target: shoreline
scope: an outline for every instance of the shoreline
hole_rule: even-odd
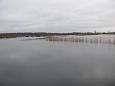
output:
[[[80,32],[66,33],[51,33],[41,32],[38,32],[34,33],[0,33],[0,39],[8,38],[12,38],[23,37],[38,37],[51,36],[67,36],[71,35],[76,36],[86,36],[89,35],[87,36],[94,35],[115,35],[115,32],[104,33],[106,32],[99,33],[85,32]]]

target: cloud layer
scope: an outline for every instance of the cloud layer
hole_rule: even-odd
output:
[[[95,31],[93,30],[102,31],[115,31],[115,1],[113,0],[0,0],[0,32],[28,32],[32,31],[33,32],[37,31],[58,32],[65,32],[84,31]]]

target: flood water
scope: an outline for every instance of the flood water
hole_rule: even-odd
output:
[[[115,86],[115,45],[103,44],[90,44],[80,43],[60,42],[52,42],[44,40],[23,40],[23,38],[17,38],[13,39],[1,39],[0,42],[0,86]]]

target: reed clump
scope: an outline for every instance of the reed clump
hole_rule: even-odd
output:
[[[88,36],[87,35],[85,36],[48,36],[47,39],[49,41],[58,41],[71,42],[76,42],[81,43],[79,42],[86,43],[102,43],[111,44],[115,44],[115,36],[111,36],[107,35],[108,36],[104,35],[94,35],[96,36],[92,35]]]

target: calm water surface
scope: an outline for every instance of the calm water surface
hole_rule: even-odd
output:
[[[19,38],[15,39],[4,39],[0,40],[0,86],[115,86],[115,45],[101,44],[91,44],[79,43],[55,42],[51,42],[44,40],[23,40],[22,38]]]

